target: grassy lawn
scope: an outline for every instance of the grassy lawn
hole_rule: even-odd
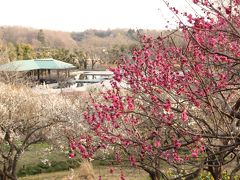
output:
[[[30,146],[24,153],[21,157],[19,162],[18,165],[18,169],[22,168],[24,166],[30,165],[34,165],[39,163],[43,161],[44,159],[48,159],[50,161],[64,161],[68,160],[68,157],[66,153],[60,151],[55,149],[51,150],[51,146],[45,143],[38,143],[40,144],[35,144]]]
[[[35,144],[31,146],[28,150],[26,150],[20,159],[18,166],[18,170],[29,167],[35,167],[45,159],[47,159],[51,162],[65,162],[69,161],[67,152],[61,152],[58,150],[51,149],[51,146],[45,143],[41,143],[39,144]],[[104,164],[108,164],[107,161],[93,161],[94,167],[93,166],[95,178],[96,180],[100,175],[103,180],[119,180],[122,172],[127,180],[148,180],[148,174],[141,170],[128,167],[123,167],[117,166],[113,167],[114,171],[111,175],[109,166]],[[71,179],[77,180],[81,178],[75,176],[82,173],[80,166],[72,171],[63,171],[47,173],[43,173],[34,175],[29,175],[25,177],[19,177],[20,180],[66,180]]]
[[[109,171],[109,168],[105,166],[99,166],[94,168],[95,175],[95,179],[99,179],[98,178],[100,175],[102,178],[102,180],[119,180],[121,175],[121,172],[123,172],[127,180],[149,180],[148,174],[147,174],[143,171],[138,169],[128,168],[122,168],[122,171],[120,167],[115,168],[113,173],[112,175]],[[71,177],[75,180],[76,180],[80,179],[73,174],[78,174],[78,169],[75,169],[73,173],[70,171],[66,171],[50,173],[46,173],[32,176],[22,177],[24,178],[19,178],[19,180],[67,180],[71,178]]]

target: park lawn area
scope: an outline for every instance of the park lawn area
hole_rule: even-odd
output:
[[[18,166],[18,170],[28,167],[32,167],[36,166],[40,163],[45,159],[48,159],[50,163],[53,161],[58,162],[62,162],[61,163],[69,161],[69,160],[66,148],[66,152],[62,152],[57,149],[51,149],[51,146],[46,143],[38,143],[40,144],[35,144],[29,147],[24,153],[20,159]],[[99,160],[93,161],[93,165],[95,177],[96,180],[100,175],[102,178],[102,180],[119,180],[122,172],[127,180],[149,180],[148,174],[145,171],[131,167],[127,167],[115,166],[113,167],[114,171],[111,175],[110,168],[107,164],[111,164],[107,159],[103,161]],[[82,172],[77,172],[81,169],[76,168],[72,171],[65,171],[63,170],[56,172],[43,173],[34,175],[28,175],[24,177],[19,177],[20,180],[68,180],[70,176]],[[72,178],[77,180],[78,178]]]
[[[99,176],[101,176],[102,180],[119,180],[121,175],[121,172],[123,172],[124,176],[126,179],[127,180],[150,180],[150,179],[147,173],[142,170],[138,169],[130,168],[125,167],[125,168],[118,167],[114,167],[114,171],[112,175],[111,172],[110,174],[109,167],[105,166],[96,166],[98,167],[94,167],[95,177],[95,179],[98,179]],[[63,172],[46,173],[30,176],[19,178],[19,180],[67,180],[71,178],[69,177],[73,177],[73,180],[77,180],[80,178],[74,178],[71,171],[61,171]],[[78,173],[78,169],[73,170],[73,174]]]
[[[34,165],[39,163],[43,161],[44,159],[48,159],[50,161],[64,161],[68,160],[68,158],[67,154],[56,149],[51,149],[51,146],[46,143],[37,143],[39,144],[34,144],[29,147],[23,154],[20,158],[17,169],[23,168],[21,167],[29,165]]]

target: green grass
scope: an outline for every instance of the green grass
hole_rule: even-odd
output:
[[[71,168],[77,166],[73,166],[75,162],[72,162],[69,160],[67,152],[62,152],[56,149],[52,149],[51,151],[46,151],[52,147],[45,143],[41,143],[33,145],[26,151],[24,153],[20,159],[18,166],[18,171],[21,170],[21,173],[18,174],[22,176],[27,175],[26,177],[19,177],[20,180],[68,180],[70,175],[72,175],[72,171],[67,171]],[[150,179],[148,175],[145,171],[139,169],[135,169],[131,167],[118,166],[112,161],[111,157],[109,157],[103,161],[99,159],[94,161],[93,160],[93,164],[95,177],[96,180],[100,175],[102,178],[102,180],[119,180],[122,172],[124,174],[127,180],[148,180]],[[201,177],[196,179],[211,179],[210,175],[202,171]],[[45,165],[41,161],[47,158],[51,164],[51,166]],[[111,163],[114,167],[114,173],[111,175],[109,166]],[[80,173],[81,174],[80,169],[76,168],[73,175]],[[224,180],[228,179],[228,175],[224,175]],[[166,171],[171,171],[166,164]],[[77,180],[80,178],[73,178],[73,180]],[[237,175],[235,179],[240,179]],[[31,175],[35,173],[37,175]],[[52,173],[45,173],[50,172]]]
[[[24,153],[20,159],[18,166],[18,171],[20,170],[22,171],[21,176],[31,173],[37,175],[28,175],[25,177],[19,177],[20,180],[57,180],[66,179],[72,173],[69,171],[65,171],[60,168],[70,169],[65,164],[69,164],[69,160],[67,152],[61,152],[55,148],[50,151],[46,151],[52,147],[46,143],[38,143],[40,144],[35,144],[29,147]],[[113,175],[110,173],[108,164],[113,164],[107,160],[105,161],[97,160],[94,162],[93,160],[94,172],[97,180],[100,175],[103,180],[119,180],[122,172],[126,176],[128,180],[133,180],[137,179],[142,180],[148,180],[148,175],[143,171],[138,169],[115,166]],[[42,160],[47,159],[55,166],[53,167],[49,167],[43,165]],[[78,171],[80,169],[75,169],[74,172]],[[48,171],[52,173],[43,173]],[[61,172],[53,172],[57,170]],[[44,172],[40,174],[36,174],[40,172]]]
[[[54,179],[58,180],[62,178],[67,177],[69,173],[68,171],[62,171],[62,172],[46,173],[36,175],[30,176],[19,178],[19,180],[49,180],[53,179],[56,180]]]
[[[150,180],[149,176],[143,171],[139,169],[115,167],[112,175],[109,171],[109,167],[103,166],[97,166],[99,167],[94,167],[95,177],[96,180],[100,175],[102,178],[102,180],[119,180],[121,175],[121,172],[123,172],[127,180]],[[20,178],[18,179],[21,180],[67,180],[71,173],[70,171],[61,171],[63,172],[47,173],[37,175]],[[77,180],[77,178],[72,178],[75,180]],[[77,170],[73,171],[76,172],[77,172]]]
[[[67,154],[56,149],[54,149],[50,151],[47,150],[51,148],[51,146],[46,143],[38,143],[40,144],[35,144],[29,147],[23,154],[20,158],[17,169],[20,169],[29,165],[36,165],[40,163],[45,159],[47,159],[50,161],[64,161],[68,160],[68,156]]]
[[[17,166],[17,174],[19,177],[47,172],[53,172],[67,170],[74,167],[74,168],[79,166],[78,159],[74,158],[75,159],[69,159],[68,157],[68,153],[66,152],[62,152],[57,149],[50,148],[52,147],[46,143],[38,143],[40,144],[35,144],[31,146],[25,151],[21,157]]]

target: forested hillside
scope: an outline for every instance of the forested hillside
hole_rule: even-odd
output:
[[[22,27],[14,26],[2,26],[0,29],[0,63],[10,62],[8,61],[16,60],[38,58],[47,58],[51,57],[75,64],[77,67],[84,69],[94,69],[96,64],[115,64],[123,52],[126,53],[130,50],[138,45],[138,34],[150,34],[157,37],[162,32],[155,30],[137,30],[131,29],[97,30],[91,29],[80,32],[66,32]]]

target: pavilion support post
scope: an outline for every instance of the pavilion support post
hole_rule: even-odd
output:
[[[65,77],[68,78],[68,70],[65,70]]]
[[[71,77],[70,76],[70,73],[68,69],[67,71],[67,78]]]
[[[37,78],[39,81],[40,77],[40,70],[38,68],[37,73]]]
[[[49,68],[48,70],[48,78],[52,77],[51,76],[51,72]]]
[[[32,73],[32,79],[35,80],[36,80],[36,70],[33,70]]]
[[[59,70],[57,70],[57,77],[59,80]]]

